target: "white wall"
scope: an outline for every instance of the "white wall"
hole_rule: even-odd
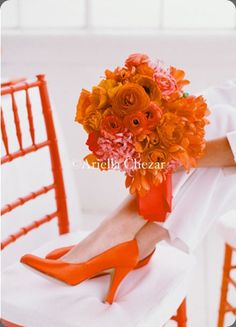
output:
[[[3,76],[9,77],[22,76],[33,76],[40,71],[46,73],[51,95],[60,119],[68,148],[69,158],[72,164],[73,160],[80,159],[89,152],[84,145],[86,136],[81,127],[74,122],[75,108],[80,91],[82,87],[90,89],[104,73],[105,68],[112,68],[116,65],[121,65],[125,58],[132,52],[142,52],[147,53],[154,58],[160,58],[169,63],[185,69],[188,77],[192,82],[190,90],[195,92],[204,89],[210,85],[220,83],[235,76],[235,64],[236,40],[234,32],[210,33],[205,32],[199,33],[172,33],[165,32],[149,34],[98,34],[94,33],[88,34],[40,35],[21,34],[17,36],[13,35],[3,36],[2,44]],[[113,207],[126,193],[123,186],[123,176],[117,172],[102,173],[98,171],[85,171],[77,170],[72,167],[81,202],[82,208],[92,210],[90,203],[90,197],[94,200],[94,210],[106,210]],[[91,187],[90,179],[95,186]]]
[[[51,97],[62,127],[72,172],[77,192],[74,199],[79,201],[83,210],[89,214],[98,216],[95,220],[80,221],[81,225],[92,228],[99,222],[101,216],[114,208],[127,193],[123,185],[124,179],[121,173],[116,172],[102,173],[98,171],[75,170],[72,164],[73,160],[80,159],[88,152],[85,146],[86,135],[78,125],[74,123],[75,106],[82,87],[88,88],[97,83],[105,68],[112,68],[121,64],[127,55],[133,52],[144,52],[154,58],[158,57],[169,63],[185,69],[188,77],[192,82],[190,91],[196,92],[234,77],[236,73],[235,69],[236,39],[234,32],[165,32],[134,34],[120,33],[89,33],[37,34],[29,32],[21,33],[8,33],[2,37],[2,47],[3,75],[10,78],[23,76],[32,77],[39,72],[46,73]],[[216,315],[222,257],[223,244],[213,230],[197,251],[199,262],[190,295],[190,327],[216,327]],[[73,216],[72,220],[78,218]]]

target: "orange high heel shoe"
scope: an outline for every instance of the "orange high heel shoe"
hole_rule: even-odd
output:
[[[70,245],[72,246],[69,246],[58,248],[48,253],[45,258],[48,259],[52,260],[56,260],[60,258],[69,252],[75,245]],[[138,262],[134,269],[138,269],[148,264],[151,258],[155,251],[155,248],[148,256],[143,259],[139,261]]]
[[[110,287],[105,298],[105,302],[112,304],[117,290],[120,284],[127,274],[134,269],[138,261],[138,247],[136,239],[120,244],[98,255],[83,263],[70,263],[40,258],[36,256],[28,254],[23,256],[20,261],[25,264],[38,271],[63,282],[73,286],[78,284],[102,272],[109,270],[111,277]]]

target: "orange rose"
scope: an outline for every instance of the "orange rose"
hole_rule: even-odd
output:
[[[107,94],[106,90],[102,87],[98,86],[94,86],[92,90],[91,101],[94,106],[98,109],[100,109],[104,107],[106,105],[107,101]]]
[[[145,116],[142,112],[138,112],[136,113],[132,113],[124,117],[124,124],[130,131],[132,133],[135,135],[138,135],[145,131],[145,130],[147,126],[147,121]]]
[[[83,125],[85,130],[89,133],[96,131],[98,131],[100,129],[100,125],[102,117],[101,113],[97,110],[91,110],[91,112],[87,114],[83,121]]]
[[[149,129],[152,129],[156,127],[160,120],[162,115],[162,110],[158,105],[153,102],[150,102],[149,107],[143,111],[146,117],[147,121],[147,125]]]
[[[154,80],[150,77],[138,74],[133,78],[133,81],[137,83],[143,87],[145,91],[148,95],[152,101],[160,102],[161,97],[161,93],[157,85]]]
[[[135,111],[144,110],[148,106],[150,101],[149,97],[144,90],[143,87],[137,84],[133,83],[128,83],[124,85],[116,92],[116,93],[113,99],[112,105],[113,109],[118,115],[122,116],[128,113],[134,112]]]
[[[111,134],[115,134],[120,132],[122,128],[122,123],[121,119],[116,116],[112,115],[107,115],[107,116],[103,118],[102,123],[101,125],[102,129]]]
[[[155,162],[163,163],[167,163],[168,159],[168,155],[167,151],[161,148],[156,147],[152,149],[151,149],[143,154],[142,157],[142,161],[147,162],[152,162],[157,163]]]
[[[91,99],[90,101],[91,94],[90,92],[84,89],[81,90],[83,91],[81,91],[77,106],[75,121],[82,123],[85,116],[86,112],[88,108],[91,104]]]

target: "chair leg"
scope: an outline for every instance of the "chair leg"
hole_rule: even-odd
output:
[[[219,308],[218,321],[218,327],[223,327],[224,323],[225,308],[227,301],[228,284],[228,280],[230,272],[231,263],[232,255],[232,248],[228,245],[226,243],[225,247],[225,250],[224,263],[222,280],[221,291],[221,296]]]
[[[186,302],[186,298],[185,298],[179,307],[175,316],[172,316],[171,320],[173,320],[177,322],[177,326],[180,327],[187,327],[187,317]]]
[[[177,326],[180,327],[187,327],[187,316],[186,303],[186,299],[184,299],[184,300],[180,306],[179,307],[177,311],[176,319],[177,323]]]

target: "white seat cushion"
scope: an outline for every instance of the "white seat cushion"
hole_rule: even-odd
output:
[[[222,216],[220,219],[217,227],[220,234],[226,243],[230,245],[235,248],[236,248],[236,210],[231,210]]]
[[[157,249],[149,265],[130,273],[120,286],[115,302],[111,306],[102,302],[109,284],[109,275],[89,280],[73,287],[61,284],[45,279],[29,270],[23,265],[19,263],[12,265],[4,271],[2,278],[2,315],[3,319],[28,327],[77,327],[132,326],[150,326],[161,327],[173,315],[186,294],[191,277],[195,262],[194,257],[164,243],[159,244]],[[78,232],[61,236],[33,253],[38,255],[43,256],[49,251],[61,246],[73,244],[84,238],[86,234]]]

